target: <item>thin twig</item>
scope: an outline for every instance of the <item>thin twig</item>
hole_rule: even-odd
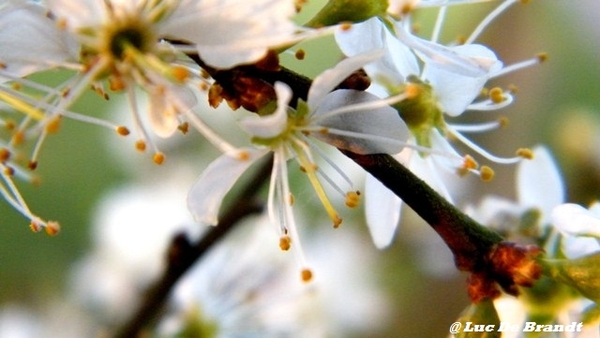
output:
[[[225,209],[218,225],[210,228],[196,244],[190,244],[184,236],[176,236],[172,242],[168,252],[167,265],[161,277],[145,292],[142,302],[132,317],[116,331],[115,338],[125,338],[138,337],[143,329],[159,314],[172,289],[184,273],[190,269],[208,250],[238,224],[241,219],[262,210],[262,204],[255,201],[256,195],[269,176],[272,165],[272,160],[264,162],[256,172],[244,189],[239,193],[229,207]]]

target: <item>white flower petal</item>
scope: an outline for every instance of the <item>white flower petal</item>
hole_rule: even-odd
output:
[[[223,199],[239,178],[256,160],[266,154],[267,152],[263,150],[245,149],[249,156],[247,160],[240,160],[226,154],[222,155],[210,164],[204,171],[192,187],[188,195],[187,202],[189,209],[196,220],[211,225],[216,225],[218,222],[218,215]]]
[[[309,90],[307,101],[310,111],[314,111],[318,109],[325,98],[334,88],[355,71],[359,69],[368,63],[383,56],[383,50],[370,51],[370,52],[351,57],[343,60],[337,64],[332,68],[325,71],[315,78]]]
[[[547,224],[552,210],[556,206],[564,202],[565,196],[564,184],[559,170],[548,149],[542,146],[538,146],[533,149],[534,157],[532,160],[525,160],[519,163],[517,170],[517,198],[520,205],[530,208],[532,207],[539,208],[542,213],[542,224]]]
[[[337,44],[345,55],[352,56],[367,52],[372,50],[385,49],[384,56],[364,66],[365,71],[373,78],[389,81],[391,85],[398,85],[403,82],[406,77],[410,75],[419,75],[420,71],[416,57],[407,46],[401,43],[389,32],[378,18],[372,18],[364,22],[353,25],[350,29],[337,31],[335,36]]]
[[[56,27],[56,23],[47,17],[44,8],[31,2],[27,2],[20,5],[9,5],[0,11],[0,61],[4,65],[4,69],[18,76],[24,76],[40,70],[48,69],[67,62],[76,53],[77,45]]]
[[[503,66],[497,59],[494,53],[486,47],[479,45],[465,45],[454,47],[450,49],[457,57],[461,57],[472,62],[480,68],[487,70],[478,74],[465,73],[462,69],[456,69],[453,65],[443,62],[425,60],[425,63],[422,76],[426,80],[435,88],[436,96],[443,111],[450,116],[456,116],[462,114],[480,93],[488,79],[489,73],[499,69]]]
[[[394,237],[398,226],[401,213],[402,200],[386,187],[379,181],[368,173],[365,182],[365,208],[367,224],[373,241],[377,248],[382,249],[390,245]]]
[[[278,46],[292,40],[296,27],[290,18],[295,14],[293,1],[255,0],[207,0],[203,1],[183,0],[175,11],[162,23],[161,34],[189,41],[196,44],[201,58],[210,65],[219,68],[230,68],[237,65],[256,61],[265,55],[268,48]]]
[[[562,245],[562,249],[565,255],[569,259],[575,259],[583,257],[593,253],[600,252],[600,245],[597,239],[589,237],[568,236],[568,237],[563,238]]]
[[[255,115],[247,118],[239,122],[242,128],[253,136],[264,138],[271,138],[281,134],[286,129],[287,125],[288,113],[287,115],[288,106],[292,96],[292,92],[288,85],[277,81],[274,86],[277,97],[277,108],[275,112],[267,116],[259,116]]]
[[[381,101],[375,96],[366,92],[351,90],[337,90],[326,96],[322,103],[311,117],[318,120],[317,125],[321,127],[330,128],[329,132],[313,132],[312,136],[339,148],[348,150],[360,154],[367,154],[382,153],[395,154],[401,151],[409,135],[408,128],[398,115],[396,110],[388,106],[370,108],[366,106],[359,110],[351,111],[339,114],[327,114],[339,108],[347,108],[351,106],[371,102],[375,104]]]
[[[552,224],[560,231],[565,234],[575,236],[588,236],[600,238],[600,219],[588,210],[577,204],[568,203],[559,205],[552,209],[551,217],[552,219]]]

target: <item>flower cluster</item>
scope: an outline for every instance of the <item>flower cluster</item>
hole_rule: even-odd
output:
[[[469,272],[484,284],[496,283],[512,295],[531,285],[522,300],[528,315],[562,320],[600,298],[597,283],[581,277],[594,269],[600,255],[597,205],[588,210],[565,202],[565,187],[548,151],[544,147],[515,149],[513,156],[497,156],[473,141],[469,135],[501,129],[508,122],[506,118],[465,123],[465,115],[499,111],[515,102],[515,86],[497,84],[500,77],[544,62],[544,53],[507,66],[490,46],[479,43],[481,34],[495,19],[522,0],[500,0],[467,37],[443,43],[442,32],[450,7],[476,3],[482,0],[392,0],[358,1],[332,0],[304,25],[297,22],[305,1],[293,0],[6,0],[0,6],[0,194],[9,205],[29,219],[32,230],[56,234],[60,229],[58,222],[45,220],[32,211],[20,193],[15,178],[35,183],[40,153],[48,136],[59,131],[61,123],[81,122],[110,129],[123,137],[134,134],[133,147],[141,152],[150,151],[153,163],[162,164],[167,159],[160,141],[195,129],[219,154],[210,158],[187,193],[184,206],[214,245],[230,228],[212,238],[214,226],[231,221],[221,213],[235,186],[261,162],[271,165],[265,175],[257,175],[256,186],[268,181],[265,222],[274,227],[275,239],[255,229],[221,245],[178,286],[166,318],[157,329],[167,335],[195,334],[224,336],[250,332],[262,336],[306,336],[313,327],[301,327],[297,321],[310,317],[310,308],[292,301],[309,298],[310,285],[288,281],[288,268],[271,254],[267,243],[293,253],[303,283],[317,280],[310,254],[304,252],[301,237],[306,236],[295,203],[311,204],[294,181],[307,182],[327,220],[311,214],[310,222],[339,228],[347,215],[339,207],[357,208],[364,196],[366,223],[375,246],[382,249],[392,243],[400,220],[402,203],[406,202],[437,231],[453,253],[458,268]],[[166,251],[173,232],[168,226],[146,238],[157,242],[134,241],[139,229],[127,240],[83,264],[78,277],[86,279],[81,285],[93,284],[100,269],[123,278],[113,281],[120,291],[138,287],[158,274],[157,257],[157,246]],[[517,202],[489,196],[480,206],[465,209],[477,222],[461,212],[456,201],[463,188],[454,189],[469,174],[488,182],[495,176],[491,164],[517,164]],[[312,79],[288,68],[283,57],[292,54],[299,60],[306,56],[299,43],[328,36],[343,56],[334,63],[320,68]],[[99,95],[101,102],[123,97],[127,113],[112,121],[80,107],[83,95]],[[209,112],[224,102],[236,113],[237,121],[224,132],[211,124],[221,116]],[[164,221],[158,203],[145,212],[146,219],[134,217],[141,227],[154,222],[173,224],[182,213],[178,209]],[[429,38],[419,33],[414,24],[421,9],[436,14]],[[362,188],[355,175],[334,156],[346,155],[368,171]],[[418,202],[401,201],[403,184],[416,191]],[[113,251],[131,264],[122,271],[115,271]],[[537,273],[523,283],[517,282],[522,265]],[[522,254],[508,263],[499,258],[504,252]],[[542,288],[554,296],[541,300],[535,294]],[[116,296],[117,308],[130,298]],[[123,235],[128,229],[103,227]],[[492,301],[489,293],[472,301]],[[507,264],[489,267],[484,266],[497,260]],[[536,246],[521,252],[519,244]],[[535,284],[543,269],[544,283]],[[400,180],[399,167],[409,173]]]

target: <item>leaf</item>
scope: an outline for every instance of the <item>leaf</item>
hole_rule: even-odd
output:
[[[597,303],[600,299],[600,253],[597,253],[572,260],[551,260],[545,261],[546,273],[559,281],[576,289],[584,296]]]
[[[316,28],[335,25],[344,22],[361,22],[373,17],[380,15],[385,14],[387,10],[388,4],[388,0],[365,0],[361,1],[351,0],[330,0],[305,26]]]

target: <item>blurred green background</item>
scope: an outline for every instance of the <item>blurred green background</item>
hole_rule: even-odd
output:
[[[507,116],[511,123],[503,130],[477,137],[476,141],[495,153],[508,156],[518,147],[547,143],[556,154],[568,185],[569,200],[585,204],[600,196],[600,29],[596,23],[600,10],[600,2],[596,0],[535,0],[526,5],[516,5],[493,23],[478,41],[492,47],[506,64],[517,62],[542,51],[549,53],[548,63],[497,79],[498,84],[515,84],[519,89],[516,102],[507,109],[481,117],[469,112],[462,119],[471,121],[491,119],[498,115]],[[44,145],[37,174],[41,177],[41,186],[33,187],[19,183],[20,190],[35,212],[49,219],[61,220],[62,230],[57,237],[31,233],[26,220],[4,203],[0,203],[0,304],[22,303],[32,307],[42,307],[47,300],[59,298],[66,290],[70,265],[90,250],[90,217],[100,195],[136,177],[100,141],[120,138],[109,131],[74,121],[65,120],[59,133],[49,137]],[[465,293],[464,275],[457,273],[428,273],[423,267],[423,238],[436,237],[435,233],[407,210],[396,241],[388,250],[376,252],[382,263],[380,279],[394,306],[389,327],[375,329],[372,337],[444,337],[448,327],[468,303]],[[475,26],[498,2],[491,2],[468,6],[453,6],[446,21],[444,40],[448,41],[460,35],[468,35]],[[291,67],[313,76],[340,58],[339,52],[331,48],[331,39],[306,43],[307,56],[304,61],[285,60]],[[497,177],[492,183],[468,182],[477,196],[491,191],[509,197],[514,197],[514,168],[495,166]],[[72,110],[106,116],[102,100],[91,94],[85,96]],[[446,266],[452,263],[448,251],[440,250],[431,258]],[[430,12],[424,11],[415,17],[422,25],[424,35],[432,17]],[[155,166],[147,156],[140,170],[167,170]],[[321,6],[322,1],[309,1],[311,11]],[[131,139],[122,139],[123,146],[134,148]],[[365,230],[365,241],[370,240]]]

